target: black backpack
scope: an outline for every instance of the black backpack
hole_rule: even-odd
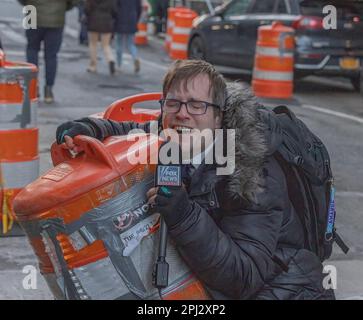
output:
[[[344,243],[336,231],[335,225],[335,214],[336,216],[334,195],[335,191],[330,163],[330,158],[327,149],[320,139],[310,131],[306,125],[296,117],[294,113],[285,106],[279,106],[273,109],[277,123],[281,131],[282,141],[274,155],[285,174],[288,188],[289,198],[294,208],[298,215],[304,230],[305,248],[312,251],[323,261],[331,256],[334,240],[345,254],[349,249]]]

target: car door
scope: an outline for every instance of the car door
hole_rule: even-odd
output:
[[[242,41],[237,29],[239,22],[245,18],[250,4],[254,0],[233,0],[225,9],[225,10],[218,14],[210,25],[210,37],[211,41],[210,44],[213,57],[213,63],[226,66],[238,66],[238,62],[240,61],[241,51],[242,45],[237,42]]]

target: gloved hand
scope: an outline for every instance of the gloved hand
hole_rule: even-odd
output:
[[[56,140],[58,144],[61,144],[65,142],[64,138],[66,135],[72,138],[78,135],[84,135],[93,137],[97,136],[93,128],[90,124],[84,122],[72,121],[68,121],[59,126],[56,131]]]
[[[193,209],[193,202],[189,198],[187,193],[184,187],[156,187],[152,188],[147,192],[148,202],[154,212],[160,213],[169,227],[172,227],[176,225],[186,218],[191,212]]]

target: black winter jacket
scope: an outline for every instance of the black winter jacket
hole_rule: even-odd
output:
[[[114,30],[114,22],[116,18],[117,12],[116,4],[116,0],[87,0],[85,4],[85,11],[87,19],[87,27],[88,31],[102,33],[112,33]]]
[[[133,34],[137,32],[137,24],[140,18],[142,8],[141,4],[141,0],[117,0],[117,16],[115,24],[115,32],[123,34]]]
[[[317,256],[304,248],[304,237],[302,227],[295,211],[289,199],[285,177],[278,163],[273,156],[279,142],[279,130],[267,127],[264,119],[275,116],[257,103],[247,89],[237,84],[228,84],[228,97],[223,121],[223,128],[236,130],[236,170],[231,176],[216,176],[216,166],[201,164],[193,175],[189,192],[190,199],[194,202],[194,210],[181,222],[169,230],[169,234],[175,241],[182,257],[205,285],[214,299],[335,299],[333,290],[324,290],[322,286],[324,277],[322,264]],[[113,121],[86,118],[81,120],[91,125],[97,138],[103,140],[106,136],[125,134],[132,129],[139,127],[148,131],[150,126],[131,123],[118,123]]]

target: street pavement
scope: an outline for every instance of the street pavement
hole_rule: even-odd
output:
[[[336,295],[338,299],[363,299],[363,213],[361,209],[363,198],[363,168],[362,164],[363,146],[363,95],[354,92],[349,82],[340,78],[328,79],[316,77],[310,77],[298,83],[295,89],[295,102],[288,105],[326,144],[330,152],[337,191],[337,228],[350,248],[349,254],[345,255],[336,246],[332,257],[325,263],[337,267],[337,286]],[[55,131],[58,125],[66,121],[90,115],[102,111],[114,101],[138,93],[160,91],[163,76],[171,62],[163,50],[161,38],[150,37],[149,45],[139,49],[141,60],[141,72],[135,76],[130,55],[126,54],[121,72],[114,76],[108,75],[108,68],[100,50],[98,75],[85,72],[88,62],[88,53],[87,48],[78,44],[78,31],[77,12],[74,8],[68,15],[63,44],[59,57],[58,75],[54,92],[56,101],[53,105],[47,105],[40,101],[38,107],[38,123],[40,130],[40,173],[43,174],[52,167],[50,155],[50,147],[55,138]],[[25,237],[0,238],[0,299],[53,299],[51,294],[39,272],[36,289],[24,289],[23,285],[25,266],[30,265],[37,267],[36,259]],[[0,0],[0,35],[9,60],[24,60],[25,40],[21,22],[21,7],[16,1]],[[42,95],[44,66],[41,61],[40,70],[40,90]],[[227,77],[233,80],[239,80],[239,76],[226,73]]]

